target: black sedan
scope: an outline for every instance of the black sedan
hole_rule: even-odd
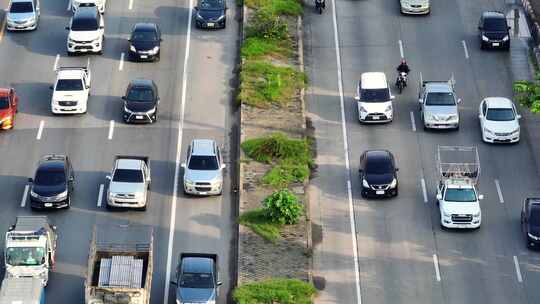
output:
[[[524,201],[521,213],[521,225],[525,240],[528,248],[536,248],[540,247],[540,198],[526,198]]]
[[[129,55],[132,60],[141,61],[159,61],[160,57],[160,44],[162,40],[161,36],[161,32],[158,25],[154,23],[138,23],[133,26],[130,38],[128,41],[130,42],[129,49]]]
[[[510,41],[509,30],[510,28],[507,24],[506,17],[503,12],[492,11],[482,12],[479,23],[478,27],[479,31],[479,37],[481,49],[490,48],[500,48],[505,50],[509,50],[510,46]]]
[[[199,0],[198,4],[195,8],[196,11],[195,20],[196,27],[201,28],[226,28],[226,12],[227,8],[224,0]]]
[[[394,157],[392,153],[386,150],[370,150],[363,153],[360,159],[360,167],[359,172],[362,185],[361,190],[362,197],[375,197],[398,196],[398,186],[397,171],[400,170],[396,167]]]
[[[31,209],[56,208],[69,208],[71,204],[71,195],[73,190],[74,174],[71,164],[67,156],[63,155],[54,155],[45,155],[40,161],[33,179],[29,177],[29,182],[32,183],[30,190]]]
[[[157,121],[158,117],[158,105],[160,100],[157,87],[154,81],[145,79],[135,79],[129,84],[126,91],[126,95],[121,98],[124,100],[124,105],[123,118],[126,123],[153,123]]]

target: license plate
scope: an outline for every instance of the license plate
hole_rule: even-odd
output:
[[[501,44],[499,43],[494,43],[491,45],[495,46],[499,46]]]
[[[136,115],[136,119],[143,119],[143,116],[141,115]]]
[[[214,25],[214,23],[207,23],[208,28],[209,27],[213,27]]]
[[[139,55],[141,56],[139,57],[144,59],[149,57],[146,55]]]
[[[45,203],[44,206],[47,207],[52,207],[52,203]]]
[[[378,195],[382,195],[386,192],[383,190],[376,190],[376,194]]]
[[[375,120],[379,120],[380,118],[380,116],[372,116],[372,119]]]
[[[206,192],[199,192],[200,195],[205,195],[208,193]]]

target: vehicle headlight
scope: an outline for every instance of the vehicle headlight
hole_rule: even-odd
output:
[[[159,47],[158,46],[154,47],[151,51],[150,49],[149,54],[157,54],[158,50],[159,52]]]
[[[225,15],[221,15],[217,20],[219,21],[225,18]]]
[[[140,192],[136,193],[135,192],[135,197],[136,199],[140,199],[144,198],[144,193]]]
[[[479,210],[477,213],[473,214],[473,217],[477,218],[480,217],[481,213]]]
[[[518,134],[520,132],[520,128],[518,128],[511,133],[513,134]]]
[[[135,52],[136,52],[136,48],[132,45],[130,45],[130,51]]]
[[[484,128],[484,133],[490,134],[491,135],[495,135],[493,134],[495,133],[490,130],[486,128]]]
[[[444,217],[450,217],[451,215],[451,214],[445,211],[442,212]]]
[[[426,120],[429,121],[436,121],[440,120],[437,118],[439,117],[435,115],[430,113],[427,113],[425,116]]]
[[[489,38],[484,35],[482,35],[482,40],[485,41],[489,41]]]
[[[538,237],[531,234],[532,233],[527,233],[530,238],[534,240],[539,240],[539,238]]]
[[[508,41],[509,39],[509,35],[507,35],[503,37],[502,41]]]
[[[184,179],[184,184],[188,186],[194,186],[195,183],[192,181],[188,179]]]
[[[155,113],[157,107],[154,107],[154,108],[146,112],[146,114],[151,114]]]
[[[397,185],[397,180],[395,177],[390,184],[389,187],[391,188],[395,188]]]
[[[6,116],[8,117],[4,117],[4,118],[0,120],[0,124],[1,123],[8,121],[12,119],[12,116]]]
[[[385,108],[385,112],[387,112],[392,111],[393,107],[392,109],[392,105],[388,105],[386,109]]]
[[[32,190],[31,189],[30,194],[32,197],[39,197],[39,195]]]
[[[367,110],[362,106],[360,106],[359,109],[360,112],[367,112]]]
[[[196,18],[200,19],[204,19],[201,14],[200,16],[200,13],[197,13]]]
[[[55,198],[60,199],[67,197],[68,193],[67,188],[66,190],[54,196]]]
[[[449,115],[447,118],[447,121],[451,121],[456,120],[458,119],[458,115],[454,114],[451,114],[453,115]]]
[[[362,181],[362,185],[365,187],[369,187],[369,182],[368,184],[367,180],[363,179]]]
[[[135,113],[134,112],[130,110],[125,106],[124,107],[124,112],[131,114]]]
[[[181,301],[177,299],[176,302],[176,304],[183,304],[180,302]]]

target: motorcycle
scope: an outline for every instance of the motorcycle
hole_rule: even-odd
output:
[[[315,0],[315,6],[316,10],[320,13],[318,14],[322,14],[322,10],[325,9],[325,0]]]
[[[398,88],[400,95],[402,91],[407,85],[407,73],[405,72],[399,72],[398,77],[396,81],[396,87]]]

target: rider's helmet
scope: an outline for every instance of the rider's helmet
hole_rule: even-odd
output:
[[[407,64],[405,58],[402,58],[401,60],[401,64]]]

